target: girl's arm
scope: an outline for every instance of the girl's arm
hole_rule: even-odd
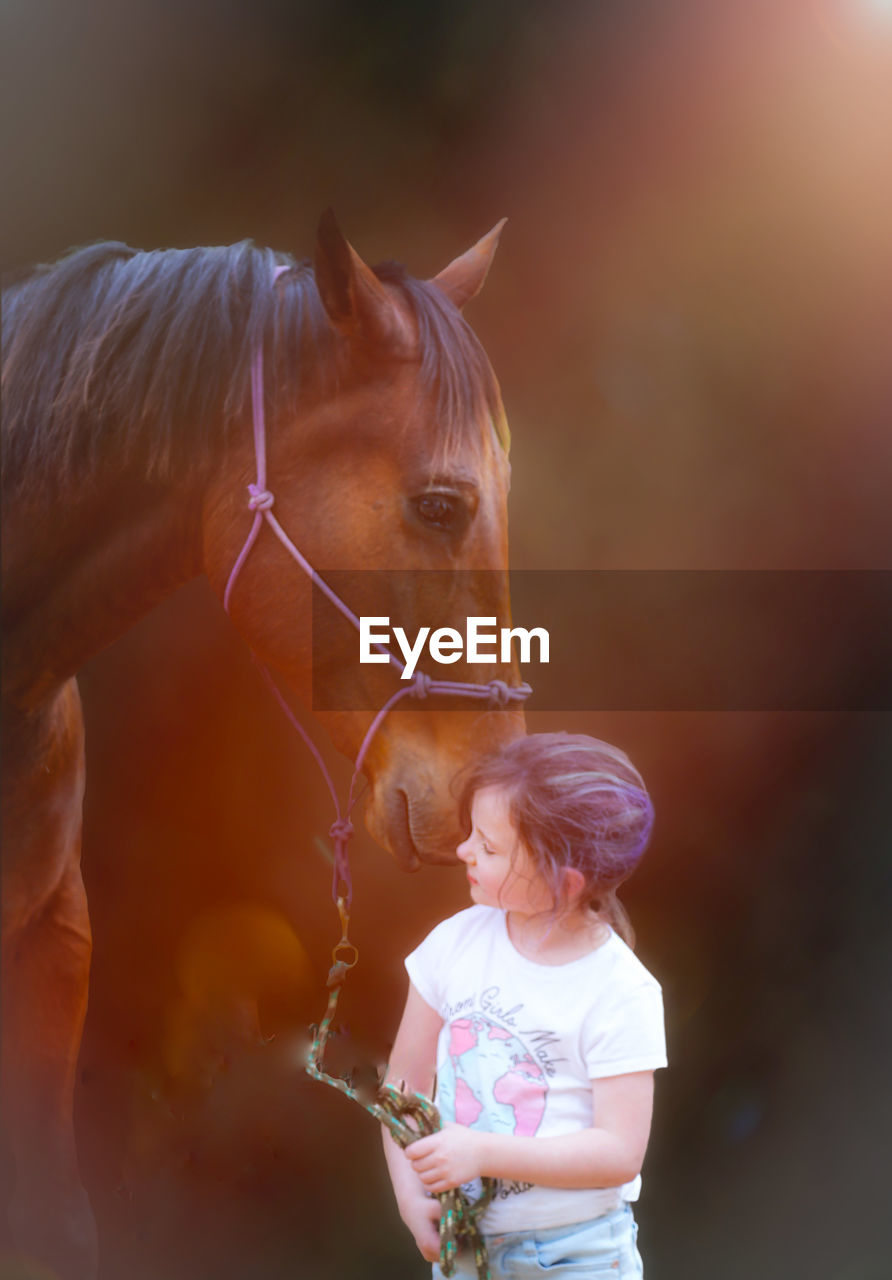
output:
[[[407,1091],[432,1096],[436,1063],[437,1040],[443,1021],[410,982],[406,1005],[393,1047],[386,1081],[399,1087],[404,1084]],[[440,1252],[438,1224],[440,1213],[438,1200],[432,1199],[407,1157],[406,1153],[392,1138],[388,1129],[382,1125],[384,1153],[401,1217],[411,1232],[422,1255],[429,1261],[437,1260]]]
[[[562,1188],[593,1188],[619,1186],[634,1179],[641,1169],[651,1126],[653,1095],[653,1071],[646,1071],[593,1080],[593,1113],[597,1120],[592,1127],[558,1136],[541,1138],[489,1133],[450,1123],[437,1133],[412,1144],[406,1151],[407,1159],[428,1191],[441,1192],[483,1175]]]

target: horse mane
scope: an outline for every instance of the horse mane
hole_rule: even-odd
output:
[[[147,479],[188,478],[217,465],[235,429],[244,427],[250,404],[250,365],[258,342],[264,343],[266,409],[273,423],[294,410],[308,384],[334,389],[347,355],[347,344],[331,327],[318,293],[311,265],[244,241],[230,246],[141,252],[113,241],[72,250],[54,264],[36,267],[11,283],[3,298],[3,489],[22,496],[91,481],[101,468],[140,469]],[[374,269],[381,279],[398,286],[417,320],[420,343],[422,390],[433,395],[437,416],[437,452],[450,452],[478,434],[481,411],[488,412],[500,432],[504,430],[498,386],[481,345],[466,322],[435,285],[412,278],[400,265],[388,262]],[[274,286],[275,267],[289,267]]]

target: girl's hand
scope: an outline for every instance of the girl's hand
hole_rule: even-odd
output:
[[[440,1193],[482,1176],[483,1143],[486,1135],[455,1123],[447,1123],[437,1133],[411,1143],[404,1152],[422,1183],[429,1192]]]
[[[411,1233],[422,1256],[429,1262],[436,1262],[440,1256],[440,1241],[439,1234],[440,1206],[438,1200],[424,1195],[412,1196],[410,1201],[400,1206],[401,1217]]]

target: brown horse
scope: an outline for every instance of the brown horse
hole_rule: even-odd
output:
[[[4,300],[3,1033],[3,1116],[17,1177],[9,1215],[17,1246],[53,1266],[67,1280],[90,1280],[97,1268],[95,1222],[78,1171],[72,1116],[75,1070],[87,1003],[91,932],[79,859],[85,752],[76,671],[180,584],[204,571],[221,597],[251,521],[244,494],[256,474],[250,427],[250,375],[253,352],[264,350],[269,477],[279,519],[311,564],[321,569],[433,569],[452,584],[436,601],[411,598],[411,575],[382,575],[374,612],[422,624],[426,603],[459,625],[470,612],[509,620],[503,576],[459,572],[506,568],[507,432],[496,377],[459,309],[483,286],[500,226],[429,282],[414,279],[395,263],[369,269],[346,241],[329,213],[321,220],[313,266],[243,243],[232,247],[144,253],[113,242],[86,247],[17,281]],[[521,730],[517,712],[440,709],[393,713],[365,759],[368,829],[406,868],[451,858],[457,835],[448,782],[471,752]],[[273,537],[262,534],[234,587],[230,615],[251,647],[309,707],[312,697],[311,585]],[[372,714],[346,709],[316,714],[337,748],[353,757]],[[357,640],[346,623],[331,623],[324,677],[333,687]],[[374,666],[375,692],[350,706],[372,706],[384,675]]]

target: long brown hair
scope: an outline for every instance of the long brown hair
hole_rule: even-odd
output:
[[[475,792],[494,785],[506,791],[511,819],[522,843],[552,887],[558,913],[567,905],[565,868],[576,868],[585,879],[582,903],[593,908],[632,947],[635,933],[615,891],[635,868],[648,843],[653,823],[654,809],[641,776],[621,749],[584,734],[548,733],[515,738],[495,753],[477,760],[459,775],[459,810],[464,829],[470,829],[470,808]]]

